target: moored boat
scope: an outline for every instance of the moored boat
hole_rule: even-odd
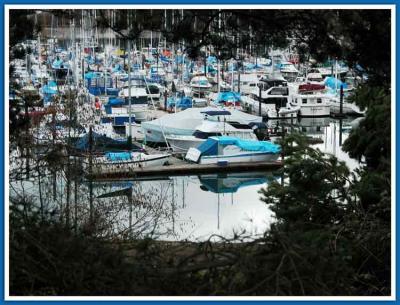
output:
[[[136,168],[156,166],[161,166],[167,163],[170,155],[161,153],[159,154],[153,154],[149,155],[143,152],[108,152],[101,156],[92,158],[92,166],[91,173],[96,174],[100,173],[102,174],[118,172],[129,172],[129,170]]]
[[[185,157],[186,160],[202,164],[220,164],[246,162],[262,162],[275,161],[279,158],[281,149],[279,145],[266,141],[242,140],[235,137],[222,136],[220,137],[210,137],[203,143],[196,148],[190,148]]]

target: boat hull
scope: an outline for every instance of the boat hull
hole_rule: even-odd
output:
[[[167,141],[169,146],[171,147],[174,152],[181,152],[183,153],[187,151],[192,147],[196,147],[205,141],[205,139],[199,139],[191,136],[189,137],[182,136],[184,137],[174,136],[166,136]]]
[[[126,161],[114,162],[98,162],[97,163],[95,159],[92,166],[92,174],[104,174],[120,172],[128,172],[132,169],[137,168],[148,167],[161,166],[167,163],[170,155],[158,154],[160,155],[152,155],[145,159],[140,160],[140,159]]]
[[[330,106],[328,105],[302,105],[300,108],[299,112],[299,116],[306,117],[320,117],[329,116],[330,114]]]

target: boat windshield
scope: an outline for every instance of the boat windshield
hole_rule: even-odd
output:
[[[195,137],[201,139],[207,139],[208,137],[217,136],[222,136],[222,134],[221,133],[205,132],[197,130],[193,133],[194,138]]]

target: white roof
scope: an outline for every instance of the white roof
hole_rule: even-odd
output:
[[[132,97],[136,97],[145,96],[149,95],[146,92],[145,88],[133,87],[130,88],[131,96]],[[127,89],[123,89],[119,94],[120,97],[128,97],[129,95],[129,88],[125,88]]]
[[[307,79],[320,79],[318,78],[322,79],[323,77],[321,73],[311,73],[307,74]]]
[[[230,132],[240,131],[252,133],[254,132],[250,129],[238,129],[234,127],[228,123],[219,121],[216,121],[204,120],[201,125],[200,125],[195,129],[206,133],[228,132]]]
[[[201,112],[210,111],[221,111],[225,110],[229,111],[232,115],[223,116],[228,121],[234,121],[243,124],[249,124],[253,122],[262,122],[262,117],[257,116],[245,113],[241,111],[234,109],[226,109],[219,107],[212,107],[208,107],[198,108],[189,108],[185,110],[175,113],[171,114],[167,114],[157,119],[150,121],[142,122],[142,126],[150,127],[151,126],[177,128],[194,129],[201,124],[204,119],[204,113]],[[217,120],[216,116],[212,118],[209,115],[209,120]]]

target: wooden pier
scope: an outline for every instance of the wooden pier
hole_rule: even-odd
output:
[[[251,162],[233,163],[225,165],[211,164],[203,164],[185,163],[153,167],[133,168],[128,171],[102,174],[100,173],[87,176],[88,179],[95,180],[119,180],[132,178],[145,177],[177,176],[188,175],[192,175],[212,173],[233,172],[238,172],[260,170],[270,171],[278,169],[282,167],[283,163],[279,161],[274,162]]]

